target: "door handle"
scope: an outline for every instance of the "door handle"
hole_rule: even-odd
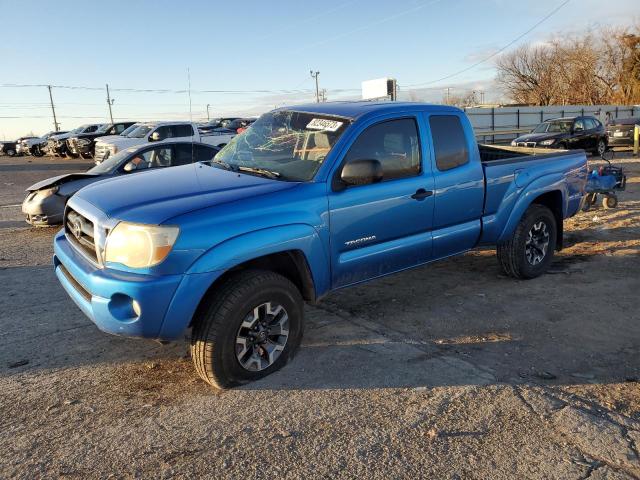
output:
[[[412,196],[411,194],[411,198],[415,199],[420,201],[433,195],[433,191],[429,191],[423,188],[419,188]]]

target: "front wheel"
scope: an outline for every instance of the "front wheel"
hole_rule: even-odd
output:
[[[511,239],[505,242],[498,244],[497,251],[498,260],[503,271],[511,277],[522,279],[531,279],[539,276],[545,272],[552,261],[556,245],[557,226],[555,218],[550,209],[542,205],[534,204],[529,207],[520,221]]]
[[[276,371],[286,364],[299,345],[304,330],[303,302],[300,292],[288,279],[274,272],[250,270],[235,274],[218,287],[206,304],[196,313],[191,342],[191,355],[196,370],[200,377],[214,387],[222,389],[256,380]]]

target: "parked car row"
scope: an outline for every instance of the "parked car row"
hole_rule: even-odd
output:
[[[30,136],[22,137],[13,142],[0,143],[0,153],[11,156],[18,155],[26,155],[41,156],[47,154],[54,156],[63,157],[94,159],[97,164],[124,148],[149,142],[160,142],[187,139],[220,147],[226,145],[234,136],[243,131],[254,122],[254,118],[227,117],[214,119],[208,122],[199,124],[181,121],[153,122],[138,122],[128,121],[124,122],[87,124],[70,131],[52,131],[40,137]]]

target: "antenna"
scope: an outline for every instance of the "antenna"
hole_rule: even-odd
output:
[[[189,105],[190,121],[193,122],[192,114],[192,110],[191,91],[190,70],[189,67],[187,68],[188,84],[188,91]]]

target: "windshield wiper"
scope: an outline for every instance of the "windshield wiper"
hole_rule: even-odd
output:
[[[253,173],[267,177],[273,179],[277,179],[283,176],[278,172],[256,167],[241,166],[237,166],[237,169],[244,172]]]
[[[238,171],[238,167],[227,163],[221,160],[212,160],[206,163],[208,163],[215,164],[226,170],[233,171]]]

